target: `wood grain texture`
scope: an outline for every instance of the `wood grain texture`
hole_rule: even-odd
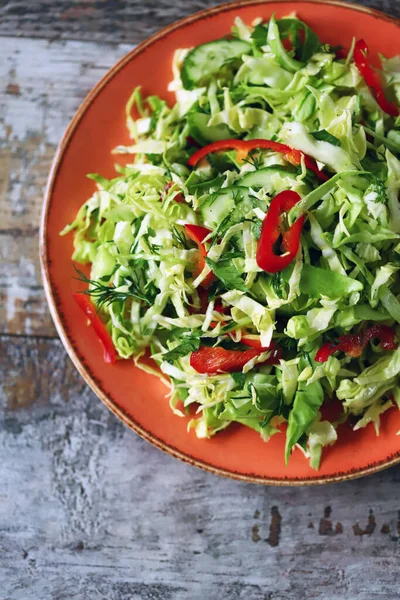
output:
[[[359,481],[316,488],[292,489],[267,488],[218,478],[183,464],[159,452],[124,427],[92,394],[69,362],[59,340],[27,339],[23,345],[17,338],[2,337],[0,347],[0,452],[7,460],[0,460],[0,597],[4,600],[204,600],[299,600],[309,598],[361,600],[398,598],[400,564],[399,467]]]
[[[13,334],[42,335],[55,335],[55,330],[48,312],[41,283],[38,250],[39,219],[48,172],[58,143],[69,121],[85,96],[106,71],[122,56],[130,50],[132,46],[85,43],[73,41],[54,42],[6,37],[1,39],[0,68],[0,314],[0,332]]]
[[[222,0],[185,0],[181,2],[166,0],[87,0],[38,0],[27,2],[23,0],[3,0],[0,4],[0,35],[16,35],[34,37],[44,37],[48,39],[75,39],[115,43],[123,42],[138,43],[162,27],[192,13],[202,9],[222,4]],[[400,6],[398,0],[364,0],[361,4],[387,12],[400,18]]]
[[[219,4],[212,0],[144,0],[85,0],[0,0],[0,163],[0,600],[297,600],[305,598],[360,600],[397,600],[399,596],[400,562],[400,467],[357,481],[317,488],[267,488],[221,479],[183,464],[156,450],[127,429],[99,402],[74,369],[56,336],[47,310],[40,281],[37,234],[44,186],[54,150],[70,118],[92,86],[130,47],[164,25],[203,7]],[[377,0],[367,4],[400,17],[399,0]]]
[[[189,1],[183,4],[172,2],[80,2],[43,0],[27,3],[17,0],[0,2],[0,33],[35,35],[49,38],[53,41],[1,37],[0,70],[0,213],[2,217],[0,227],[0,333],[55,336],[55,331],[48,313],[41,284],[37,245],[39,218],[46,179],[56,147],[69,121],[86,94],[108,69],[133,46],[115,43],[124,39],[124,28],[128,28],[132,35],[131,42],[141,41],[155,29],[190,12],[217,3]],[[74,41],[54,41],[63,31],[68,32],[67,37],[77,37],[95,40],[100,36],[102,43]],[[378,3],[373,5],[396,13],[398,2]],[[107,22],[111,27],[113,38],[107,37]],[[56,36],[57,27],[64,27]],[[109,39],[113,44],[103,43]]]

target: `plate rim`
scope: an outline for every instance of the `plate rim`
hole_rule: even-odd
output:
[[[316,485],[352,480],[376,473],[400,463],[400,451],[385,459],[364,468],[335,473],[328,476],[278,478],[264,477],[250,473],[244,474],[210,464],[181,451],[159,438],[136,422],[132,416],[118,406],[116,402],[109,397],[94,374],[85,363],[84,357],[80,356],[69,337],[67,328],[63,322],[57,299],[57,293],[52,284],[50,273],[50,260],[47,241],[48,235],[48,217],[52,196],[64,155],[82,118],[93,102],[103,89],[124,66],[154,43],[180,28],[216,14],[241,8],[247,6],[276,3],[293,4],[293,0],[236,0],[196,12],[159,30],[136,46],[114,64],[88,93],[78,108],[66,129],[57,147],[51,166],[45,190],[40,220],[39,251],[42,280],[46,299],[57,333],[70,359],[84,380],[110,411],[139,436],[167,454],[184,462],[213,474],[240,481],[265,485],[294,487]],[[304,2],[319,5],[331,5],[369,14],[381,20],[390,22],[400,27],[400,19],[375,9],[341,0],[304,0]]]

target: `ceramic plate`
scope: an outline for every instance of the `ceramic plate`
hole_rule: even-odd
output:
[[[256,433],[244,427],[232,427],[209,440],[200,440],[186,430],[187,421],[173,414],[165,397],[166,389],[158,379],[135,368],[130,361],[120,361],[115,365],[106,365],[94,332],[88,327],[71,295],[77,288],[71,261],[72,236],[59,237],[59,231],[72,220],[83,201],[93,193],[94,183],[86,178],[86,173],[97,172],[112,178],[114,160],[110,153],[117,144],[130,142],[125,126],[125,104],[134,86],[141,85],[145,95],[156,94],[173,103],[173,95],[167,92],[167,84],[172,79],[171,64],[174,50],[207,42],[229,33],[234,19],[238,14],[247,24],[257,17],[268,19],[273,12],[279,18],[293,11],[331,45],[349,47],[353,36],[365,38],[373,54],[379,52],[389,56],[399,53],[400,22],[363,7],[337,2],[265,2],[255,1],[235,2],[196,14],[161,31],[135,49],[113,67],[88,96],[72,120],[55,157],[46,193],[41,230],[41,257],[46,292],[52,315],[65,348],[82,376],[100,398],[115,414],[140,435],[164,451],[189,463],[218,474],[257,483],[301,485],[349,479],[376,471],[400,461],[400,411],[388,411],[383,417],[380,437],[376,437],[372,426],[353,432],[345,425],[339,429],[339,441],[332,447],[324,450],[321,467],[318,472],[311,470],[300,450],[295,450],[287,468],[284,464],[284,434],[276,435],[266,445]]]

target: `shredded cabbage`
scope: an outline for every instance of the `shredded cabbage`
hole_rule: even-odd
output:
[[[114,153],[132,155],[128,167],[117,166],[117,176],[110,180],[96,174],[88,175],[98,187],[61,234],[74,233],[73,261],[88,267],[79,273],[107,328],[119,357],[161,377],[170,386],[169,403],[175,414],[183,417],[191,406],[196,413],[187,426],[200,438],[209,438],[235,422],[254,429],[266,442],[286,423],[286,461],[295,446],[301,447],[313,468],[318,468],[324,447],[337,441],[336,423],[320,418],[324,399],[336,396],[342,404],[342,420],[357,416],[356,429],[373,424],[378,434],[380,416],[393,406],[400,408],[400,350],[385,350],[376,338],[366,344],[360,357],[333,350],[340,336],[359,334],[378,322],[395,329],[400,322],[400,120],[382,113],[352,60],[352,48],[343,60],[304,23],[293,16],[250,24],[235,18],[232,40],[223,40],[224,49],[235,43],[244,48],[215,72],[206,61],[199,66],[201,74],[188,88],[182,75],[193,77],[193,49],[176,49],[169,89],[177,97],[173,107],[154,95],[143,99],[140,88],[135,88],[126,106],[126,123],[132,143],[115,147]],[[291,264],[280,272],[269,273],[259,268],[257,257],[261,228],[273,197],[285,190],[296,191],[302,199],[288,213],[288,227],[301,215],[305,216],[299,252]],[[308,167],[304,156],[297,166],[287,160],[287,155],[266,149],[242,156],[233,149],[207,155],[194,169],[187,162],[197,147],[221,140],[251,140],[260,138],[274,140],[307,154],[329,179],[323,183]],[[202,347],[247,351],[253,344],[261,350],[237,371],[198,373],[190,359]],[[400,101],[400,56],[381,59],[388,94]],[[200,247],[186,229],[186,224],[205,226],[210,230]],[[332,344],[332,354],[324,363],[314,360],[322,345]],[[143,358],[146,352],[153,358],[153,367]]]

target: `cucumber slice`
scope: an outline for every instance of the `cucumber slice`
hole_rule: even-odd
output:
[[[283,178],[284,177],[290,177],[294,179],[296,178],[297,174],[290,171],[286,167],[279,165],[274,165],[267,167],[246,173],[243,177],[241,177],[238,183],[242,186],[254,188],[261,188],[268,184],[270,180],[272,174],[277,173],[281,174]]]
[[[200,208],[205,226],[212,228],[216,227],[230,214],[233,222],[238,222],[242,221],[246,214],[255,207],[258,206],[264,210],[266,209],[265,201],[261,201],[249,194],[248,188],[241,186],[231,186],[233,187],[223,188],[219,191],[211,195]]]
[[[208,123],[210,116],[203,113],[194,112],[189,114],[188,117],[189,135],[202,145],[205,145],[212,142],[228,139],[232,139],[234,137],[231,133],[228,126],[224,124],[209,127]]]
[[[195,47],[187,55],[184,61],[181,72],[181,78],[184,88],[189,90],[199,86],[208,80],[213,74],[217,73],[226,62],[234,60],[244,54],[251,52],[252,46],[247,42],[240,40],[229,40],[221,39]]]
[[[219,192],[212,195],[208,198],[205,204],[201,206],[201,211],[204,224],[213,228],[217,226],[224,218],[234,210],[235,204],[234,197],[227,187],[224,192]]]

